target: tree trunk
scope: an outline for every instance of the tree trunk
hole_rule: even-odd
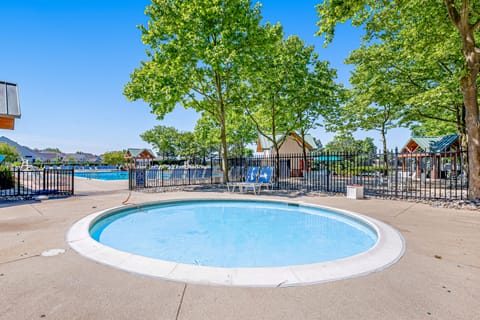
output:
[[[472,200],[480,198],[480,136],[479,113],[477,86],[477,79],[479,71],[479,66],[480,60],[475,48],[472,28],[468,29],[466,33],[462,35],[464,47],[463,49],[467,64],[467,74],[461,78],[461,83],[465,107],[465,120],[467,135],[468,172],[468,198]]]
[[[277,181],[278,183],[280,176],[280,159],[279,150],[280,148],[276,142],[274,146],[275,152],[275,181]]]
[[[383,175],[386,176],[388,175],[388,153],[386,137],[386,131],[384,126],[383,125],[381,131],[381,135],[383,150],[383,166],[384,170],[383,171]]]
[[[228,182],[228,156],[227,145],[226,132],[225,117],[223,113],[221,124],[221,144],[222,162],[223,180],[224,184]]]
[[[478,72],[478,67],[474,67],[476,72],[465,76],[462,79],[462,87],[466,110],[467,143],[468,157],[468,175],[469,191],[468,198],[472,200],[475,199],[480,198],[480,138],[479,115],[477,97],[477,93],[476,80]]]
[[[467,134],[468,164],[468,198],[472,200],[480,198],[480,136],[479,113],[477,95],[477,80],[479,69],[480,56],[476,48],[474,33],[478,26],[478,22],[474,25],[470,24],[470,17],[469,15],[472,11],[472,3],[469,1],[462,1],[462,6],[459,12],[453,0],[444,0],[450,18],[454,26],[458,30],[462,40],[463,48],[463,52],[466,64],[466,73],[461,80],[461,85],[465,109],[465,122]]]
[[[228,154],[226,132],[226,113],[224,101],[222,93],[221,76],[215,71],[214,75],[216,87],[219,110],[218,118],[219,118],[221,134],[221,153],[222,163],[221,163],[223,175],[223,183],[228,183]]]
[[[302,128],[300,132],[301,132],[302,144],[302,149],[304,165],[304,171],[307,171],[307,156],[306,152],[305,137],[305,130]]]

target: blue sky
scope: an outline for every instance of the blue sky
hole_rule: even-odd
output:
[[[22,118],[16,121],[15,130],[0,130],[0,134],[32,148],[58,147],[65,152],[85,151],[99,154],[108,151],[121,150],[131,147],[149,147],[138,135],[158,124],[173,126],[181,130],[192,130],[198,117],[193,111],[178,108],[161,122],[157,121],[147,104],[142,101],[131,103],[122,95],[123,87],[129,80],[129,75],[145,56],[145,46],[141,43],[140,32],[136,26],[147,22],[144,9],[151,1],[143,0],[25,0],[21,1],[0,1],[3,28],[0,55],[0,80],[18,83]],[[265,21],[275,22],[280,21],[287,35],[297,34],[309,44],[314,44],[321,59],[330,61],[331,65],[338,70],[338,81],[347,84],[351,67],[342,64],[350,51],[359,46],[361,31],[348,26],[338,28],[335,40],[326,50],[322,48],[323,39],[315,36],[317,16],[314,7],[319,1],[306,0],[300,1],[264,0],[262,12]],[[409,136],[409,131],[397,128],[388,135],[389,147],[403,146]],[[334,134],[325,132],[320,128],[311,133],[325,143],[330,142]],[[360,132],[355,135],[359,140],[369,136],[375,139],[375,143],[380,146],[379,135],[375,132]]]

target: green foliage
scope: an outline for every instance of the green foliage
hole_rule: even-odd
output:
[[[268,25],[264,28],[271,40],[272,45],[257,61],[256,71],[249,75],[248,85],[243,83],[242,92],[248,90],[248,101],[243,106],[258,132],[272,142],[274,149],[278,151],[285,140],[288,133],[298,131],[303,136],[309,130],[317,126],[319,117],[329,112],[332,105],[337,103],[341,87],[334,82],[336,71],[330,68],[327,62],[320,61],[312,46],[306,46],[304,42],[296,36],[291,36],[286,39],[279,25],[272,26]]]
[[[4,166],[0,166],[0,190],[10,189],[14,187],[14,180],[13,175],[9,168]]]
[[[358,154],[356,153],[365,154],[373,154],[377,151],[372,138],[367,137],[363,140],[356,140],[351,133],[348,132],[336,135],[332,141],[326,144],[325,151],[331,152],[334,154],[339,153]]]
[[[362,46],[352,52],[346,62],[355,66],[351,79],[352,88],[348,102],[340,112],[331,114],[339,116],[330,118],[331,130],[340,130],[335,124],[341,123],[344,130],[355,130],[360,128],[367,130],[379,130],[384,137],[389,129],[400,126],[405,126],[427,134],[439,133],[435,128],[443,128],[443,133],[457,132],[465,134],[462,96],[458,81],[465,67],[458,36],[445,15],[445,4],[436,0],[428,0],[417,3],[405,2],[379,2],[364,0],[345,2],[325,1],[317,6],[319,17],[319,33],[326,36],[327,43],[333,39],[335,25],[351,20],[353,25],[365,27],[365,34]]]
[[[115,165],[124,164],[125,162],[125,151],[113,151],[111,152],[107,152],[102,155],[103,163],[110,165]]]
[[[147,26],[142,26],[142,40],[149,47],[147,54],[149,59],[133,72],[130,82],[125,86],[124,93],[129,100],[142,99],[150,105],[154,114],[160,119],[173,110],[177,104],[206,113],[219,125],[219,137],[222,147],[224,172],[226,176],[227,144],[227,118],[236,104],[236,97],[231,94],[233,88],[238,87],[243,75],[256,59],[257,52],[265,43],[260,25],[260,5],[252,6],[249,0],[204,0],[192,1],[170,0],[156,0],[145,10],[149,20]]]
[[[6,156],[4,161],[7,163],[11,163],[15,161],[16,161],[19,156],[19,154],[15,147],[9,145],[5,143],[0,143],[0,155]]]
[[[45,148],[45,151],[48,151],[58,153],[62,153],[59,148],[47,147],[49,148]]]
[[[177,129],[173,127],[158,125],[140,135],[141,139],[152,145],[155,150],[163,157],[173,155],[175,154],[175,150],[176,140],[179,133]]]

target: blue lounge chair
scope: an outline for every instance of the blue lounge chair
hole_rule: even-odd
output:
[[[170,185],[180,185],[184,184],[185,175],[185,171],[187,171],[183,168],[174,168],[173,170],[172,168],[171,174],[169,177]]]
[[[196,168],[194,169],[190,169],[190,176],[192,181],[197,184],[200,183],[203,177],[204,173],[204,168]]]
[[[212,168],[205,168],[202,178],[203,182],[206,183],[204,182],[209,182],[212,178]]]
[[[227,191],[232,192],[234,192],[236,187],[238,187],[239,191],[242,192],[243,191],[245,187],[251,187],[258,182],[258,179],[259,167],[249,167],[247,171],[246,177],[244,182],[231,182],[227,183]],[[256,193],[255,187],[253,187],[254,189],[254,193]]]
[[[256,185],[257,188],[258,186],[260,192],[262,187],[270,188],[274,185],[272,180],[274,168],[272,167],[262,167]]]

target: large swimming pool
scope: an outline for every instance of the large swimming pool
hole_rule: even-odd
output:
[[[106,210],[86,217],[72,227],[67,238],[70,245],[81,254],[100,262],[126,270],[174,280],[199,283],[256,286],[277,286],[307,284],[346,278],[382,269],[398,260],[403,253],[403,238],[392,228],[378,221],[351,212],[305,204],[279,201],[198,199],[185,201],[174,200]]]
[[[76,172],[73,174],[77,177],[89,179],[104,180],[128,180],[129,174],[127,171],[86,171],[84,172]]]

